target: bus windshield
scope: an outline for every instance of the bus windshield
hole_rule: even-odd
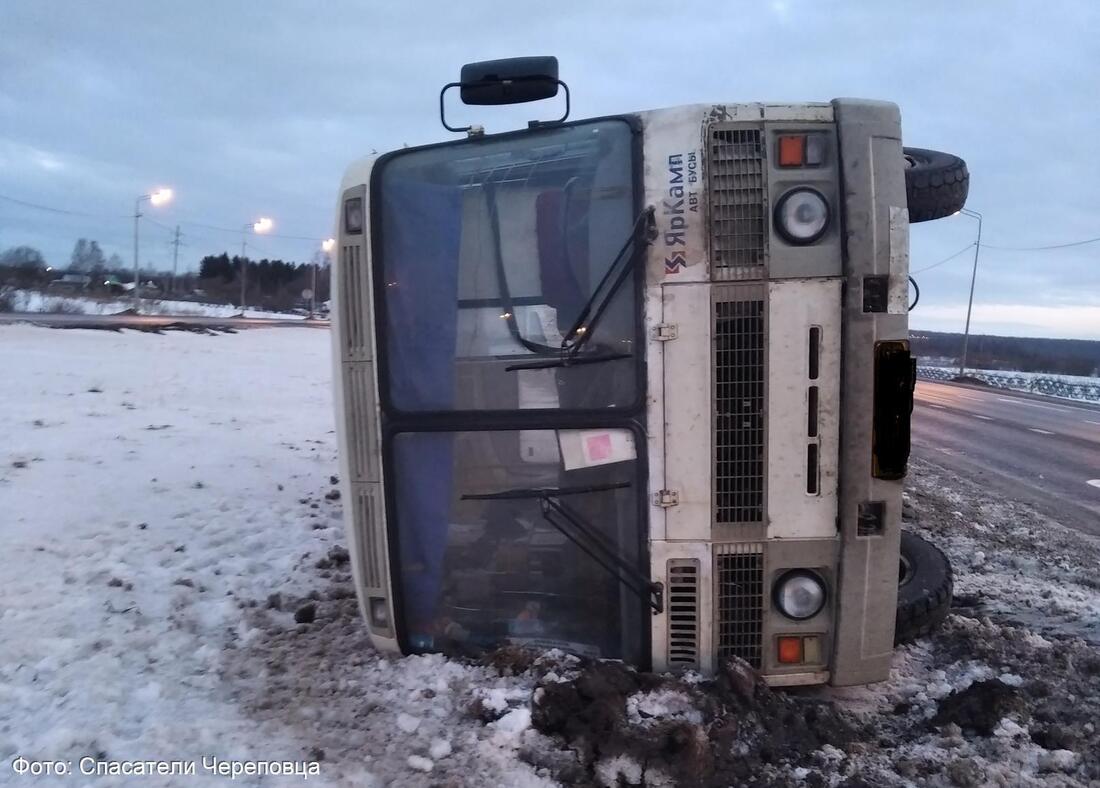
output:
[[[384,332],[383,401],[400,412],[539,409],[586,410],[628,406],[637,399],[638,325],[634,276],[624,276],[602,312],[597,332],[585,342],[585,360],[600,363],[555,364],[571,332],[615,264],[623,265],[623,247],[639,225],[633,175],[632,130],[624,120],[606,120],[402,152],[381,161],[375,171],[376,295]],[[625,255],[639,252],[628,243]]]

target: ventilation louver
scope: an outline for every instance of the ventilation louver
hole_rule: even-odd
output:
[[[668,663],[670,667],[699,667],[699,562],[694,559],[670,559],[667,564],[668,622]]]

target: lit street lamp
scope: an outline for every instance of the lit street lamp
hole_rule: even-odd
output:
[[[141,215],[141,204],[148,200],[152,206],[158,206],[170,201],[173,195],[172,189],[162,188],[151,193],[140,196],[135,200],[134,225],[134,299],[135,311],[140,312],[140,281],[139,258],[139,222]]]
[[[246,248],[247,236],[250,231],[256,234],[260,234],[268,232],[274,227],[273,219],[262,217],[255,222],[244,225],[242,232],[242,242],[240,264],[241,291],[240,304],[241,313],[243,316],[245,308],[247,266],[246,257]]]
[[[962,353],[959,371],[960,378],[964,375],[968,357],[968,345],[971,316],[981,239],[982,221],[982,216],[980,212],[963,208],[954,215],[962,214],[969,217],[977,219],[977,238],[974,245],[975,249],[966,320]]]
[[[312,279],[310,291],[310,312],[309,317],[313,320],[316,309],[317,285],[317,277],[318,263],[315,256],[312,268]],[[329,255],[335,246],[335,239],[330,238],[323,241],[321,245],[321,249],[324,255],[326,264],[329,264]]]

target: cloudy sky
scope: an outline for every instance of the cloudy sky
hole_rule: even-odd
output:
[[[241,226],[261,216],[273,216],[281,236],[256,239],[253,253],[307,261],[330,230],[338,181],[346,163],[366,153],[448,138],[437,119],[437,91],[467,61],[527,54],[556,54],[574,94],[574,118],[707,101],[820,100],[850,95],[893,100],[901,106],[906,144],[952,151],[967,159],[972,177],[969,206],[985,215],[974,323],[975,332],[1100,338],[1100,243],[1033,252],[992,248],[1044,246],[1100,237],[1100,4],[1093,2],[831,2],[792,0],[754,3],[486,2],[381,3],[205,0],[175,4],[105,0],[0,0],[0,248],[29,243],[63,265],[77,237],[91,237],[131,261],[133,198],[161,184],[178,193],[173,205],[148,211],[143,227],[142,264],[171,267],[170,227],[182,225],[181,267],[190,268],[205,253],[239,249]],[[916,328],[962,330],[973,250],[917,276],[924,296],[912,319]],[[913,227],[912,269],[929,267],[973,242],[977,223],[962,216]],[[478,109],[488,130],[503,130],[511,119],[497,109]],[[12,200],[66,211],[46,212]]]

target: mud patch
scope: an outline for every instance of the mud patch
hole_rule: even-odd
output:
[[[1026,706],[1017,689],[998,680],[977,681],[964,690],[954,692],[940,701],[935,715],[931,721],[933,726],[952,724],[957,725],[963,733],[975,733],[982,736],[990,736],[1004,717],[1021,712]]]
[[[554,672],[537,677],[532,716],[533,726],[577,756],[565,769],[554,768],[555,776],[565,784],[607,784],[727,786],[788,784],[783,774],[805,763],[818,765],[822,759],[813,754],[847,747],[860,736],[856,722],[831,703],[773,692],[741,661],[728,662],[714,681],[698,681],[638,672],[618,662],[584,662],[575,678],[564,680]]]

